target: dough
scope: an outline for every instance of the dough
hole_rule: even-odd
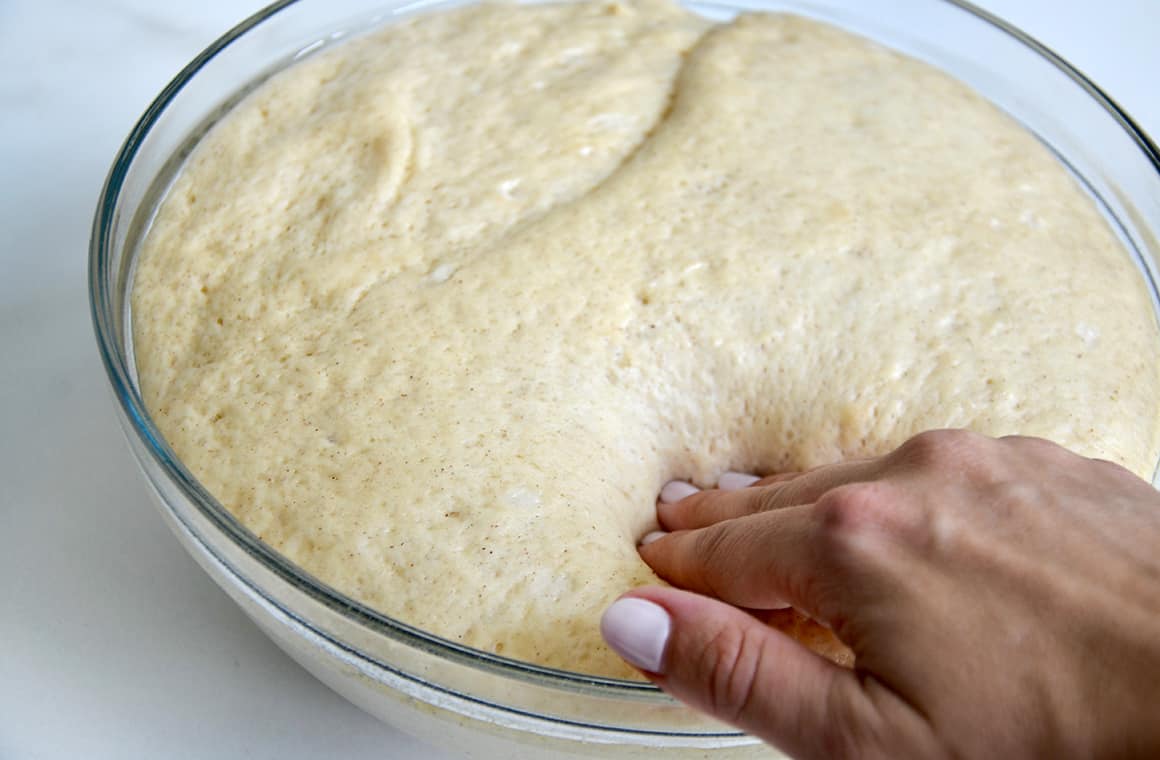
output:
[[[133,295],[135,351],[144,399],[169,443],[198,479],[252,531],[325,583],[387,614],[463,644],[566,670],[633,677],[598,637],[600,611],[625,589],[657,580],[635,552],[638,538],[655,527],[655,494],[673,477],[711,485],[725,469],[769,473],[884,452],[922,429],[946,426],[1043,436],[1150,477],[1160,451],[1160,337],[1141,277],[1093,204],[1036,139],[969,89],[933,68],[822,24],[787,15],[748,15],[719,26],[658,0],[538,6],[486,5],[418,17],[337,46],[277,74],[230,112],[201,142],[164,199],[141,250]]]

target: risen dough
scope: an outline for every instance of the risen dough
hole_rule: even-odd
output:
[[[789,16],[753,15],[715,27],[681,9],[652,1],[541,6],[488,5],[426,16],[384,29],[290,67],[246,98],[205,137],[168,193],[143,247],[133,293],[136,356],[145,400],[171,445],[196,476],[257,535],[330,585],[384,612],[456,641],[547,665],[613,676],[631,673],[598,639],[599,612],[624,589],[657,580],[636,555],[636,540],[653,526],[657,489],[674,476],[709,485],[725,469],[770,472],[883,452],[919,430],[942,426],[1043,436],[1150,476],[1160,448],[1158,335],[1142,280],[1091,202],[1038,141],[964,86],[929,67],[829,27]]]

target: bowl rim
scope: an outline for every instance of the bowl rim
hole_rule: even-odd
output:
[[[475,668],[573,692],[597,696],[672,701],[652,683],[585,674],[538,665],[462,645],[382,614],[323,583],[259,539],[210,494],[182,464],[151,419],[135,382],[122,332],[130,330],[127,283],[122,305],[107,275],[113,260],[113,238],[117,206],[127,176],[141,148],[162,115],[190,81],[221,52],[259,26],[302,0],[277,0],[254,13],[213,41],[174,76],[139,117],[115,156],[100,192],[91,228],[87,279],[91,318],[100,358],[126,424],[126,434],[138,437],[153,460],[199,512],[214,527],[257,562],[297,590],[342,617],[396,641]],[[1074,82],[1129,135],[1160,176],[1160,149],[1129,114],[1088,77],[1043,43],[997,16],[965,0],[932,0],[968,13],[1028,48]],[[376,665],[398,672],[397,668],[381,663],[365,652],[302,619],[241,573],[187,523],[206,549],[249,586],[304,625],[349,652]],[[740,732],[679,732],[683,736],[740,736]],[[636,733],[673,734],[669,731],[617,729]],[[453,692],[472,701],[487,702],[471,695]],[[411,3],[398,10],[404,11],[427,3]],[[412,680],[424,680],[407,673]]]

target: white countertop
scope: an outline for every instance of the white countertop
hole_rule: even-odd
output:
[[[189,758],[440,757],[438,753],[375,721],[328,690],[276,649],[186,555],[156,514],[119,431],[91,335],[84,279],[89,226],[97,194],[116,148],[155,93],[200,49],[262,3],[253,0],[159,3],[142,0],[0,0],[0,758]],[[1160,71],[1160,3],[1155,0],[975,0],[1048,44],[1105,88],[1151,134],[1160,138],[1160,102],[1155,85]]]

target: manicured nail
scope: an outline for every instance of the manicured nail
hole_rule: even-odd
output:
[[[700,492],[700,489],[689,483],[682,481],[670,481],[661,489],[660,496],[660,501],[666,503],[675,503],[689,496]]]
[[[662,674],[664,653],[671,630],[671,618],[664,608],[652,602],[630,597],[617,600],[605,612],[601,621],[601,633],[610,647],[631,664],[647,672]]]
[[[669,534],[665,531],[656,530],[648,533],[641,538],[639,545],[643,546],[665,537]]]
[[[760,477],[749,474],[734,472],[726,472],[719,478],[717,486],[719,490],[729,491],[742,489],[750,486],[760,480]]]

